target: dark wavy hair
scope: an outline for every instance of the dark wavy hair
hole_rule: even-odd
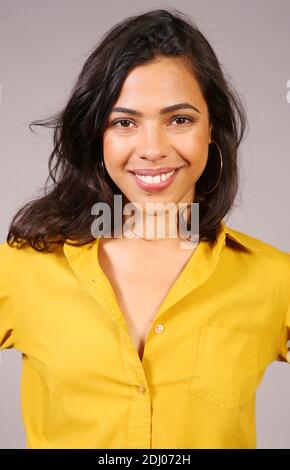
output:
[[[204,172],[196,183],[194,202],[199,202],[199,240],[215,240],[221,227],[221,221],[233,205],[238,189],[237,149],[244,134],[247,122],[245,111],[239,97],[229,83],[213,50],[208,41],[188,16],[175,8],[146,11],[139,15],[128,17],[110,29],[102,38],[86,60],[74,85],[67,103],[62,110],[48,118],[34,121],[28,126],[31,131],[33,126],[42,126],[53,129],[53,149],[48,162],[49,172],[42,195],[25,204],[12,218],[7,237],[8,245],[20,248],[28,244],[37,251],[52,251],[69,239],[75,245],[82,245],[94,241],[91,229],[94,218],[90,211],[95,202],[106,202],[111,207],[112,223],[114,195],[122,195],[122,201],[128,202],[100,163],[103,159],[102,138],[109,114],[120,93],[122,85],[129,72],[138,65],[147,64],[161,57],[182,58],[191,68],[192,74],[197,81],[208,107],[209,119],[212,124],[212,138],[220,147],[223,159],[222,173],[216,189],[207,195],[205,191],[213,187],[219,173],[220,163],[218,154],[210,155],[218,150],[216,145],[210,145],[209,156]],[[51,177],[53,182],[51,187],[47,186]]]

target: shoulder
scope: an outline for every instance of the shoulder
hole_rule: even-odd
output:
[[[12,246],[6,241],[0,243],[0,264],[7,264],[16,270],[21,268],[25,269],[32,265],[32,264],[43,263],[61,256],[63,257],[63,248],[59,247],[55,252],[49,252],[39,251],[31,247],[30,245],[26,245],[22,247]]]
[[[272,274],[278,273],[282,274],[283,278],[287,275],[290,283],[290,246],[289,251],[285,251],[271,243],[247,233],[240,231],[228,226],[225,226],[227,240],[237,243],[244,248],[251,254],[250,259],[254,260],[261,269],[271,269]]]
[[[268,242],[262,239],[255,237],[251,234],[240,231],[232,227],[226,226],[225,230],[227,235],[232,238],[236,240],[243,245],[251,250],[258,252],[265,256],[272,256],[280,258],[285,260],[290,261],[290,245],[289,248],[289,252],[281,249],[275,245]]]

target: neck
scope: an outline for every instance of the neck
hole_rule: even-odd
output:
[[[141,211],[136,212],[133,219],[131,216],[125,216],[123,226],[123,235],[127,238],[136,240],[143,243],[150,242],[155,245],[173,248],[181,247],[188,248],[196,247],[197,243],[197,239],[192,237],[190,234],[186,237],[179,233],[176,218],[179,215],[172,211],[168,211],[157,213],[153,213]],[[189,222],[190,212],[190,206],[183,212],[183,217],[184,221]]]

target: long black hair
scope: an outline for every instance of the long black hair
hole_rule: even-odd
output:
[[[95,202],[105,202],[111,207],[112,219],[114,195],[122,195],[122,200],[127,201],[101,164],[103,159],[102,138],[109,114],[120,93],[122,85],[129,72],[138,65],[149,63],[159,57],[183,58],[190,67],[194,77],[197,81],[208,107],[210,121],[213,127],[211,137],[219,145],[223,159],[223,165],[220,180],[213,192],[206,194],[217,180],[220,168],[216,145],[210,145],[208,162],[203,173],[196,184],[194,202],[199,202],[199,240],[215,240],[221,227],[221,221],[233,205],[238,189],[237,151],[245,130],[247,122],[245,111],[239,97],[230,84],[209,42],[189,17],[175,8],[146,11],[139,15],[128,17],[110,29],[102,38],[86,60],[63,109],[47,119],[34,120],[29,126],[31,131],[34,125],[53,128],[53,150],[48,161],[49,173],[44,188],[44,194],[25,204],[13,217],[7,237],[8,244],[20,248],[28,244],[38,251],[53,251],[68,239],[79,246],[94,241],[91,229],[94,218],[90,211]],[[51,178],[52,186],[48,185]]]

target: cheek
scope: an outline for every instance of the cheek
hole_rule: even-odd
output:
[[[201,169],[205,167],[207,161],[209,148],[208,139],[203,137],[197,138],[197,136],[193,136],[191,139],[187,139],[181,143],[180,142],[179,149],[180,153],[187,162],[189,166],[196,171]]]
[[[120,166],[124,165],[126,161],[126,157],[128,154],[128,146],[120,139],[115,138],[107,136],[105,136],[103,140],[103,151],[104,159],[108,172],[117,170]]]

